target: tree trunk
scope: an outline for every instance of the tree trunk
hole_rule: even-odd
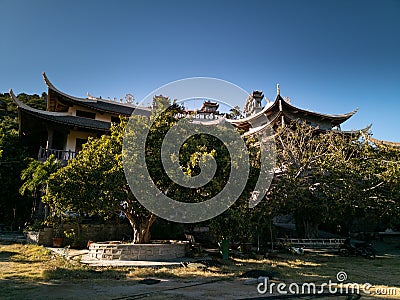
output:
[[[157,217],[153,214],[147,217],[144,217],[136,218],[128,214],[126,214],[127,217],[132,227],[133,231],[133,238],[132,242],[138,244],[149,243],[150,239],[150,229],[156,218]]]
[[[295,218],[296,232],[299,238],[317,238],[318,236],[318,230],[319,224],[312,221],[306,218],[297,217]]]
[[[304,220],[304,225],[305,231],[304,229],[305,237],[306,238],[317,238],[318,236],[318,230],[319,224],[317,224],[308,220]]]

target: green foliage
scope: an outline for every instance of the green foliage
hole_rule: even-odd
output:
[[[248,152],[250,156],[251,171],[247,187],[242,195],[229,210],[212,220],[211,229],[221,240],[227,238],[233,241],[244,242],[259,231],[268,234],[269,221],[275,216],[290,214],[294,216],[299,235],[309,237],[317,236],[318,225],[324,223],[335,224],[342,228],[342,233],[346,233],[354,219],[366,218],[386,224],[399,224],[400,203],[400,149],[373,146],[358,135],[351,136],[335,132],[322,132],[303,124],[292,125],[277,130],[275,137],[277,148],[277,157],[274,180],[264,200],[253,209],[248,208],[247,202],[258,176],[260,151],[256,137],[247,138]]]
[[[103,136],[98,139],[90,139],[78,156],[65,167],[58,170],[49,180],[48,193],[44,200],[56,213],[72,212],[83,214],[100,215],[107,218],[116,213],[123,212],[132,225],[135,235],[134,242],[146,242],[149,238],[149,231],[151,224],[155,221],[155,216],[141,205],[133,195],[127,183],[122,163],[122,145],[124,134],[133,138],[129,149],[133,149],[137,146],[135,133],[139,130],[149,128],[150,132],[146,141],[145,155],[148,171],[159,190],[174,199],[180,201],[199,202],[209,198],[220,191],[226,183],[226,179],[229,175],[231,167],[228,152],[222,142],[204,134],[199,134],[185,142],[179,154],[179,162],[186,173],[192,176],[196,175],[200,172],[199,164],[212,157],[216,158],[218,168],[216,177],[207,185],[198,189],[181,187],[173,182],[166,174],[162,167],[161,154],[161,148],[164,136],[176,122],[175,114],[182,108],[174,104],[163,114],[158,117],[157,112],[166,106],[161,100],[157,106],[157,110],[149,119],[137,116],[132,119],[133,127],[126,127],[126,120],[121,120],[120,124],[114,125],[111,129],[111,136]],[[135,158],[133,154],[132,159],[135,168]]]
[[[28,192],[33,196],[36,196],[38,191],[44,194],[47,189],[47,185],[51,175],[57,171],[57,169],[61,167],[61,162],[54,158],[54,154],[51,154],[44,163],[34,159],[30,159],[30,162],[26,169],[21,172],[21,178],[24,182],[21,187],[19,191],[22,196]]]
[[[277,147],[277,163],[275,167],[275,179],[265,199],[254,209],[248,209],[248,201],[257,181],[260,170],[260,152],[257,137],[246,138],[247,149],[250,159],[250,175],[244,191],[232,207],[211,221],[214,233],[221,239],[227,238],[244,242],[254,236],[256,232],[263,231],[273,217],[280,214],[292,214],[302,235],[314,237],[320,223],[336,223],[348,228],[353,218],[373,216],[390,224],[399,223],[400,175],[400,150],[383,147],[375,147],[357,136],[350,137],[339,132],[322,132],[305,125],[297,125],[279,129],[275,136]],[[122,120],[120,124],[112,126],[111,135],[89,140],[77,157],[66,166],[53,173],[57,167],[53,159],[44,164],[32,161],[22,174],[24,182],[20,190],[23,195],[33,195],[38,189],[49,190],[44,200],[59,215],[71,212],[82,214],[100,215],[106,219],[123,211],[134,229],[136,243],[149,240],[149,228],[156,218],[136,200],[127,183],[122,163],[122,141],[125,134],[133,137],[130,147],[135,148],[135,132],[126,128],[127,120]],[[155,106],[157,110],[149,119],[137,116],[133,121],[136,129],[149,129],[150,133],[146,142],[146,162],[148,171],[159,190],[173,199],[184,202],[201,202],[218,194],[225,186],[231,171],[236,167],[231,161],[227,148],[222,142],[207,134],[197,134],[188,139],[182,147],[178,157],[171,158],[179,163],[182,170],[191,177],[201,174],[200,165],[211,158],[216,161],[218,169],[213,179],[201,188],[186,188],[174,183],[162,168],[161,147],[166,134],[176,122],[175,114],[182,109],[175,104],[161,116],[157,116],[157,112],[169,105],[168,99],[160,98]],[[0,178],[4,183],[5,190],[0,192],[0,214],[16,207],[13,200],[21,199],[17,187],[21,185],[20,179],[8,175],[22,170],[28,163],[23,161],[26,155],[18,139],[16,110],[7,95],[0,95]],[[18,98],[37,108],[44,109],[43,97],[21,94]],[[238,107],[231,110],[230,118],[237,118],[240,113]],[[136,158],[132,156],[133,166]],[[225,131],[222,127],[215,130]]]
[[[278,160],[276,181],[271,190],[271,201],[281,214],[292,213],[296,220],[297,228],[304,237],[315,237],[318,224],[325,222],[342,224],[344,228],[349,228],[353,219],[372,215],[380,219],[384,214],[398,215],[398,202],[399,198],[395,199],[395,193],[391,196],[387,193],[388,189],[393,191],[393,187],[398,187],[398,177],[393,177],[394,173],[387,168],[391,164],[399,165],[394,161],[389,162],[381,159],[383,154],[381,150],[373,147],[358,136],[351,136],[335,132],[320,132],[305,125],[299,125],[282,128],[277,134]]]
[[[236,107],[231,108],[229,112],[229,114],[227,114],[227,118],[230,119],[239,119],[242,114],[241,110],[239,106],[234,106]]]
[[[105,217],[109,216],[110,212],[116,212],[121,210],[123,202],[129,194],[129,189],[124,178],[121,159],[122,137],[124,122],[113,126],[111,136],[103,136],[98,139],[89,139],[88,143],[83,146],[83,150],[78,154],[77,158],[69,162],[67,166],[58,170],[49,180],[49,192],[44,201],[49,204],[52,209],[59,213],[69,211],[84,214],[84,213],[101,215]]]
[[[98,139],[91,138],[83,147],[82,151],[65,167],[60,169],[49,180],[49,191],[44,200],[53,210],[59,214],[66,212],[73,212],[81,214],[99,215],[108,218],[121,212],[127,217],[134,231],[134,241],[140,243],[149,241],[150,228],[156,217],[141,205],[133,195],[127,183],[122,163],[122,145],[126,127],[126,120],[122,119],[120,123],[112,126],[110,136],[103,136]],[[166,132],[165,129],[171,126],[174,113],[171,112],[157,121],[154,131]],[[149,168],[159,168],[160,159],[156,157],[158,152],[149,153]],[[162,144],[153,136],[149,143],[149,151],[152,151]],[[148,126],[149,119],[141,117],[136,117],[138,128]],[[155,181],[162,184],[163,178],[159,173]],[[161,101],[158,107],[162,107],[163,103]]]
[[[251,136],[246,138],[245,142],[247,147],[247,155],[249,156],[250,170],[246,187],[240,196],[230,208],[220,215],[211,220],[210,228],[219,241],[226,239],[232,241],[232,242],[243,243],[251,242],[256,236],[261,224],[264,223],[259,219],[269,220],[272,212],[270,206],[264,200],[254,208],[249,208],[249,201],[255,188],[260,172],[260,149],[258,145],[258,140],[256,136]],[[227,153],[224,160],[229,160],[229,154]]]
[[[0,179],[2,183],[0,191],[0,223],[12,225],[14,230],[23,225],[26,221],[30,219],[32,197],[26,196],[21,196],[18,191],[21,185],[20,173],[26,167],[27,163],[26,159],[27,155],[25,147],[20,141],[18,133],[18,129],[17,108],[8,94],[0,94]],[[20,94],[19,99],[32,106],[38,108],[44,108],[46,95],[44,92],[40,98],[38,95],[32,95]]]

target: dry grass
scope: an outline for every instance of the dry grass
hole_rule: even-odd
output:
[[[13,245],[4,245],[0,246],[0,280],[16,280],[28,282],[32,282],[46,280],[70,280],[93,279],[106,279],[111,277],[120,276],[119,272],[109,268],[97,269],[91,268],[73,261],[69,261],[59,256],[54,254],[49,250],[44,247],[35,245],[25,245],[15,244]]]
[[[5,245],[0,247],[0,272],[1,276],[0,279],[10,279],[31,281],[34,280],[42,279],[43,271],[49,269],[59,266],[62,261],[56,258],[50,251],[45,248],[31,245]]]

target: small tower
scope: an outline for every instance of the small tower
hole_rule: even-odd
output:
[[[204,101],[202,106],[199,112],[211,113],[215,114],[219,114],[218,108],[219,106],[220,105],[216,102],[208,101]]]
[[[246,117],[257,113],[261,111],[262,109],[262,101],[264,97],[264,95],[262,91],[254,90],[251,95],[247,98],[244,109],[244,113]]]

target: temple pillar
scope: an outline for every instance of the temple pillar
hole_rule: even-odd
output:
[[[52,148],[53,140],[54,130],[51,128],[47,128],[48,136],[47,138],[46,149],[50,149]]]

